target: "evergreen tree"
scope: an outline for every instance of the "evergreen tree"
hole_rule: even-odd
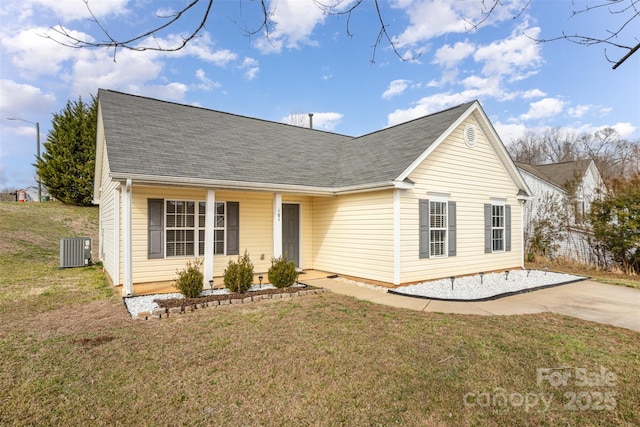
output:
[[[91,103],[84,103],[80,96],[77,101],[69,101],[60,113],[55,114],[52,122],[53,128],[48,134],[47,140],[44,144],[45,151],[34,165],[43,184],[52,196],[64,203],[82,206],[92,205],[95,158],[96,133],[97,121],[97,97],[93,96]]]

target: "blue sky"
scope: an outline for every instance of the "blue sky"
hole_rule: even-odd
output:
[[[260,33],[248,37],[245,31],[258,28],[260,15],[259,2],[244,0],[215,0],[205,31],[186,48],[178,53],[116,51],[104,49],[70,49],[41,36],[54,33],[49,28],[58,25],[85,39],[101,40],[105,37],[89,19],[83,0],[4,0],[0,6],[0,189],[34,186],[35,126],[25,122],[4,120],[9,116],[40,123],[42,143],[47,139],[53,113],[60,112],[68,100],[86,99],[104,88],[280,122],[314,113],[314,127],[355,137],[478,98],[505,145],[528,130],[539,131],[547,127],[562,127],[575,132],[592,132],[603,127],[614,127],[626,140],[640,140],[640,52],[614,71],[605,57],[603,45],[585,47],[562,41],[539,44],[530,38],[551,38],[566,32],[600,37],[621,24],[619,16],[600,9],[571,17],[573,11],[602,1],[533,0],[524,13],[513,19],[526,0],[511,0],[474,32],[466,22],[481,18],[480,0],[381,0],[380,5],[388,30],[401,55],[418,59],[402,62],[383,40],[376,50],[375,63],[370,62],[379,28],[374,2],[365,0],[352,15],[347,32],[347,17],[326,16],[309,0],[269,0],[275,27],[267,39]],[[108,1],[88,0],[92,10],[112,35],[131,35],[159,23],[154,14],[179,9],[187,1],[113,0]],[[198,21],[200,8],[184,22],[159,35],[158,41],[168,46]],[[634,20],[617,40],[623,44],[636,45],[640,31],[640,19]],[[607,47],[607,55],[617,60],[627,52]]]

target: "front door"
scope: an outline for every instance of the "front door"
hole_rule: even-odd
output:
[[[282,242],[283,246],[283,256],[289,260],[294,262],[298,268],[300,264],[299,253],[300,231],[299,226],[300,222],[299,215],[299,204],[282,204],[283,214]]]

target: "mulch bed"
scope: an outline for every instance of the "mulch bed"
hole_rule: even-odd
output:
[[[257,291],[248,291],[244,293],[232,292],[227,294],[209,295],[196,298],[179,298],[154,300],[154,302],[158,304],[159,307],[167,309],[174,307],[181,307],[192,306],[212,301],[216,301],[238,299],[243,299],[251,296],[281,294],[290,294],[302,291],[314,290],[319,288],[312,286],[306,285],[303,287],[298,286],[282,288],[255,290]]]

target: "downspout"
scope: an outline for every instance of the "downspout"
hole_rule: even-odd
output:
[[[123,198],[123,241],[124,245],[123,250],[123,272],[124,276],[123,281],[123,296],[133,296],[134,294],[132,279],[132,205],[132,183],[131,179],[127,179],[124,189]]]

